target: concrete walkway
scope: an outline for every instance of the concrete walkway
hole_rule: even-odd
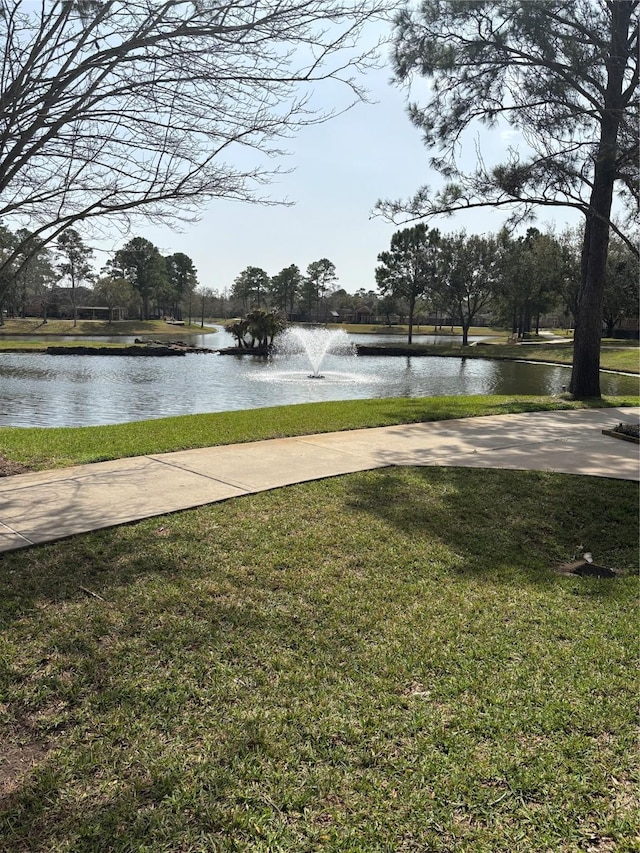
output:
[[[145,456],[13,476],[0,480],[0,551],[10,551],[78,534],[301,482],[394,465],[478,467],[537,470],[634,480],[640,479],[638,445],[601,434],[621,422],[638,422],[640,407],[506,415],[330,433]]]

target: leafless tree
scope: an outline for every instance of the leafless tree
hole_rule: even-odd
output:
[[[259,190],[279,168],[272,161],[282,153],[282,140],[304,125],[326,120],[331,113],[317,111],[312,100],[316,83],[338,81],[347,86],[354,102],[365,97],[358,76],[374,59],[375,51],[358,47],[363,26],[386,15],[395,0],[163,0],[55,0],[41,3],[0,0],[0,219],[5,225],[26,225],[37,240],[47,243],[76,222],[116,223],[126,232],[133,216],[153,221],[194,217],[203,204],[214,198],[265,201]]]

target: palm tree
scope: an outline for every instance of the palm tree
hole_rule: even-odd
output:
[[[248,345],[245,339],[245,335],[248,329],[248,324],[247,320],[240,319],[226,325],[226,329],[235,339],[239,348],[246,348]]]
[[[257,346],[262,349],[267,349],[271,347],[275,337],[286,325],[285,321],[274,311],[270,311],[256,308],[245,317],[248,324],[247,331],[251,338],[251,348]]]

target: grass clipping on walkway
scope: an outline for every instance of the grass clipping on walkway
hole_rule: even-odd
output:
[[[371,851],[637,851],[637,776],[633,768],[636,648],[637,484],[543,473],[428,468],[368,472],[292,487],[6,555],[0,566],[2,587],[0,784],[4,794],[0,833],[6,851]],[[629,572],[613,580],[557,576],[552,568],[588,549],[597,562]]]

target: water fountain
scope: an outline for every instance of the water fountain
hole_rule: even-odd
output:
[[[346,332],[340,329],[333,329],[289,327],[276,339],[275,354],[291,355],[301,353],[305,355],[311,370],[307,377],[311,379],[324,379],[325,377],[321,372],[321,368],[326,356],[330,353],[349,356],[355,355],[355,349]]]
[[[248,410],[299,404],[391,397],[435,397],[447,395],[523,394],[537,396],[560,394],[568,376],[568,367],[482,359],[422,358],[374,356],[352,357],[353,337],[332,330],[322,333],[315,329],[302,330],[287,336],[294,352],[286,353],[278,335],[272,358],[189,355],[183,358],[141,358],[69,356],[65,358],[38,353],[4,353],[0,359],[0,427],[81,427],[200,413]],[[603,395],[637,395],[638,377],[602,373]],[[310,381],[309,374],[326,377],[321,381]],[[308,357],[306,342],[315,353]]]

